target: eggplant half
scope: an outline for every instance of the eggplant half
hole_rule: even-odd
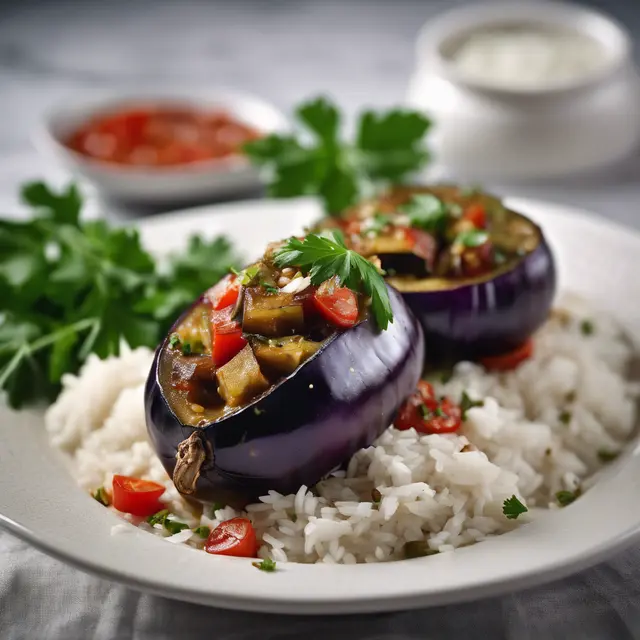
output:
[[[474,360],[511,351],[527,340],[548,318],[556,289],[556,270],[553,256],[541,229],[524,215],[505,208],[499,200],[485,193],[469,192],[450,186],[398,188],[378,200],[366,202],[346,214],[347,219],[363,221],[371,217],[398,213],[416,195],[431,194],[447,205],[459,221],[466,211],[482,211],[486,218],[487,234],[500,260],[479,274],[449,274],[441,265],[448,257],[445,252],[450,249],[452,238],[440,242],[438,257],[431,256],[418,271],[405,267],[412,262],[406,256],[415,252],[409,246],[403,252],[377,253],[373,244],[369,252],[377,255],[388,274],[387,283],[397,289],[423,326],[429,363],[453,362],[467,359]],[[425,278],[423,267],[430,274]]]
[[[371,444],[392,422],[401,404],[415,388],[422,371],[424,347],[421,327],[398,292],[388,287],[394,320],[385,331],[380,331],[368,314],[352,328],[330,334],[315,351],[290,373],[243,405],[231,408],[213,420],[187,421],[171,395],[171,382],[163,361],[171,344],[172,332],[159,347],[146,385],[145,396],[146,421],[151,441],[165,468],[182,494],[203,501],[213,501],[240,507],[273,489],[284,494],[296,492],[302,484],[312,486],[327,474],[346,461],[358,450]],[[177,327],[200,301],[176,322]]]

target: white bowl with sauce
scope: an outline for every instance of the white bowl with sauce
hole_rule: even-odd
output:
[[[255,96],[233,90],[158,89],[124,93],[99,91],[71,97],[64,103],[49,110],[33,133],[32,138],[35,145],[43,154],[60,163],[74,175],[86,180],[105,196],[140,205],[172,205],[225,196],[259,188],[261,182],[258,172],[243,155],[236,154],[165,166],[144,164],[123,164],[100,160],[70,148],[68,141],[72,135],[94,119],[119,113],[129,109],[158,107],[191,110],[209,114],[224,113],[234,120],[264,134],[286,131],[288,127],[286,119],[275,107]]]
[[[409,86],[407,103],[430,114],[435,122],[433,146],[439,164],[458,178],[477,179],[536,179],[581,172],[612,163],[631,153],[640,141],[640,81],[633,64],[630,39],[623,27],[603,14],[579,5],[539,2],[497,2],[474,4],[449,11],[426,24],[421,31],[417,46],[417,65]]]

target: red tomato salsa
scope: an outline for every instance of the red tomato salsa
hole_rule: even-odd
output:
[[[96,116],[78,129],[65,141],[66,146],[81,154],[97,160],[122,165],[144,167],[177,166],[205,160],[220,159],[239,154],[243,144],[261,136],[258,131],[221,110],[209,111],[186,107],[150,105],[123,109]]]

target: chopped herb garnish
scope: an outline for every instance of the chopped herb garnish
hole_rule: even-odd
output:
[[[620,453],[604,449],[600,449],[597,453],[599,459],[604,463],[610,462],[614,460],[618,457],[619,454]]]
[[[212,504],[211,509],[211,516],[212,518],[216,518],[216,512],[222,509],[226,506],[217,502]]]
[[[278,288],[263,281],[262,282],[261,280],[260,285],[267,293],[272,294],[276,294],[280,291],[279,290]]]
[[[431,123],[422,113],[399,108],[382,112],[365,111],[357,120],[355,139],[348,142],[341,138],[341,115],[337,107],[326,98],[321,97],[301,104],[296,110],[295,118],[303,130],[285,134],[273,134],[250,142],[243,147],[244,152],[254,164],[266,170],[269,196],[289,198],[304,195],[318,195],[328,213],[337,214],[369,195],[372,187],[389,183],[397,183],[423,166],[430,159],[424,140]]]
[[[111,503],[110,497],[108,493],[105,488],[101,486],[92,494],[92,497],[101,504],[108,507]]]
[[[580,324],[580,329],[583,335],[587,336],[591,336],[595,330],[595,326],[593,322],[587,319],[583,319]]]
[[[484,407],[484,400],[474,400],[470,398],[466,391],[463,391],[460,402],[460,406],[462,413],[462,419],[466,420],[467,416],[466,414],[469,409],[477,407]]]
[[[431,412],[428,407],[424,403],[420,403],[417,408],[420,414],[423,419],[428,419],[431,414]]]
[[[150,525],[163,524],[166,518],[169,514],[169,509],[164,509],[148,517],[147,521]]]
[[[177,348],[180,344],[180,337],[178,333],[172,333],[169,340],[169,346],[172,348]]]
[[[473,248],[478,247],[486,243],[489,239],[489,235],[486,231],[475,229],[471,229],[460,232],[456,237],[453,244],[469,248]]]
[[[528,512],[528,508],[514,495],[510,498],[505,499],[503,506],[503,513],[507,519],[516,519],[524,513]]]
[[[450,215],[449,209],[445,202],[431,194],[417,194],[412,196],[411,200],[399,208],[399,212],[408,216],[411,226],[418,228],[433,234],[439,234],[443,232],[445,228]]]
[[[376,488],[372,489],[371,494],[372,501],[374,504],[378,504],[381,502],[382,496],[380,491]]]
[[[187,356],[192,354],[192,348],[191,343],[187,342],[186,342],[182,344],[182,351],[183,355]]]
[[[572,503],[579,497],[580,493],[579,489],[576,489],[574,492],[566,490],[560,491],[555,494],[556,500],[560,506],[564,507]]]
[[[371,308],[378,327],[384,331],[393,320],[393,316],[385,282],[378,270],[373,264],[352,250],[346,248],[343,235],[335,230],[329,235],[309,234],[302,241],[292,236],[275,254],[274,262],[278,267],[297,266],[310,273],[312,285],[318,285],[337,275],[341,284],[357,292],[361,292],[371,298]]]
[[[166,517],[163,523],[164,528],[173,535],[181,531],[190,528],[187,524],[174,520],[170,519]]]
[[[202,525],[204,526],[198,526],[195,530],[194,528],[194,533],[203,539],[208,537],[211,531],[210,527]]]
[[[254,407],[253,410],[254,414],[257,416],[264,414],[266,411],[261,409],[257,407]]]
[[[434,411],[434,415],[438,417],[447,417],[447,415],[443,410],[442,408],[438,406]]]
[[[567,425],[571,422],[572,418],[572,412],[571,412],[567,410],[562,410],[564,411],[561,411],[558,417],[559,420],[562,424]]]
[[[427,541],[411,541],[406,543],[403,548],[405,558],[409,559],[414,558],[425,557],[435,555],[439,553],[439,551],[429,547]]]
[[[239,275],[240,279],[240,283],[245,286],[251,285],[253,281],[260,272],[260,266],[256,264],[248,267],[242,271]]]
[[[262,571],[269,572],[275,572],[277,567],[276,566],[276,562],[269,558],[267,558],[259,562],[253,562],[252,565]]]

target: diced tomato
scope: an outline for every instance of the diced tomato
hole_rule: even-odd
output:
[[[352,327],[356,324],[358,316],[358,305],[357,298],[354,292],[346,287],[337,286],[336,281],[332,279],[323,283],[317,290],[314,295],[314,302],[319,313],[329,322],[339,327],[346,328]]]
[[[496,371],[508,371],[514,369],[533,355],[534,348],[532,339],[529,339],[515,349],[504,354],[482,358],[480,362],[486,369]]]
[[[470,221],[476,229],[484,229],[486,226],[486,211],[483,205],[479,203],[473,203],[464,210],[463,219]]]
[[[393,426],[399,430],[407,430],[414,427],[420,433],[430,434],[451,433],[456,431],[460,428],[462,420],[462,412],[460,407],[445,397],[440,399],[436,398],[432,385],[425,381],[420,381],[416,391],[409,397],[401,408]]]
[[[258,545],[255,531],[251,522],[245,518],[234,518],[221,523],[209,535],[205,544],[205,551],[210,554],[240,557],[256,557],[258,549]]]
[[[119,511],[139,516],[149,516],[161,510],[163,506],[159,499],[165,491],[165,487],[161,484],[132,477],[118,475],[114,475],[112,484],[113,494],[113,506]]]
[[[247,342],[243,335],[241,323],[231,319],[231,307],[227,307],[226,309],[212,313],[212,355],[214,363],[217,367],[224,365],[243,349]]]
[[[406,240],[412,252],[419,257],[425,260],[428,269],[430,272],[433,268],[437,253],[437,241],[432,235],[424,231],[417,229],[408,227],[403,229]]]
[[[228,274],[223,278],[207,292],[206,296],[214,310],[220,310],[236,303],[238,298],[241,285],[240,281],[235,274]]]

